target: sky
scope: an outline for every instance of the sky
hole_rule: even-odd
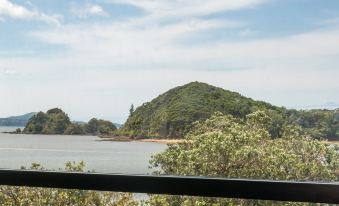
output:
[[[56,107],[62,108],[74,120],[88,121],[92,116],[122,123],[126,120],[131,103],[137,106],[176,86],[183,85],[192,81],[200,81],[240,93],[253,99],[266,101],[275,105],[299,109],[339,107],[339,0],[155,0],[76,0],[0,0],[0,117],[17,115],[35,111],[44,111]]]

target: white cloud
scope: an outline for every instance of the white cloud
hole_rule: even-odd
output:
[[[12,101],[3,102],[3,110],[10,111],[14,104],[26,111],[36,111],[50,107],[59,106],[70,112],[73,117],[83,117],[85,111],[96,111],[83,118],[104,116],[110,110],[114,116],[126,117],[131,103],[140,104],[175,86],[196,80],[210,83],[228,89],[240,92],[247,96],[281,105],[300,105],[310,102],[317,104],[329,101],[339,102],[339,83],[337,79],[339,75],[339,28],[333,27],[326,30],[318,30],[282,37],[254,39],[243,41],[229,41],[226,36],[220,41],[194,41],[197,35],[205,32],[208,36],[210,31],[216,29],[236,29],[240,35],[251,35],[254,30],[248,30],[246,24],[222,19],[203,19],[199,16],[220,11],[249,8],[264,2],[259,0],[245,1],[231,1],[219,0],[203,1],[127,0],[128,3],[144,8],[148,12],[147,16],[106,23],[87,23],[62,25],[56,28],[32,32],[34,37],[50,44],[59,44],[67,46],[68,50],[61,54],[18,58],[10,58],[0,57],[0,65],[16,69],[22,76],[0,76],[0,92],[0,96]],[[168,18],[173,21],[164,22],[155,16]],[[13,92],[21,99],[13,100]],[[37,91],[33,95],[30,91]],[[24,101],[25,107],[20,103]]]
[[[107,24],[97,24],[69,25],[49,30],[38,31],[31,33],[36,37],[46,42],[54,44],[64,44],[70,46],[74,49],[84,50],[88,46],[89,50],[101,47],[110,43],[115,45],[113,50],[120,49],[121,51],[125,48],[130,51],[131,47],[136,48],[140,45],[151,48],[153,45],[157,47],[161,45],[166,45],[172,43],[176,40],[193,35],[201,31],[206,31],[210,29],[225,28],[232,28],[241,26],[241,24],[237,22],[216,20],[211,20],[191,19],[184,21],[177,22],[173,24],[165,25],[160,25],[155,22],[154,24],[150,23],[148,19],[143,19],[129,20],[121,22],[115,22]]]
[[[71,11],[72,14],[80,18],[87,18],[91,16],[100,16],[107,17],[110,15],[99,5],[91,4],[87,4],[82,7],[72,6],[70,11]]]
[[[217,28],[230,26],[229,23],[218,20],[202,20],[197,19],[168,25],[152,25],[132,21],[100,25],[67,26],[45,31],[35,32],[34,35],[38,38],[49,43],[66,45],[71,49],[67,56],[73,55],[72,60],[79,59],[79,64],[116,68],[143,68],[148,69],[163,68],[212,69],[255,68],[273,68],[281,69],[285,68],[308,69],[319,69],[324,68],[335,69],[339,63],[336,57],[339,55],[339,29],[315,31],[302,34],[298,34],[285,37],[231,42],[226,40],[222,42],[203,42],[185,43],[185,40],[194,38],[197,33]],[[231,24],[231,29],[235,26]],[[88,58],[89,62],[85,62]]]
[[[48,15],[40,12],[36,10],[30,10],[25,7],[15,4],[8,0],[0,0],[0,17],[8,17],[16,19],[27,20],[35,20],[42,21],[49,24],[58,25],[60,24],[58,15]]]
[[[175,16],[177,17],[182,16],[200,16],[222,11],[235,10],[252,7],[260,4],[268,0],[170,0],[172,1],[164,0],[111,0],[109,1],[115,3],[119,3],[130,4],[139,7],[145,10],[151,14],[158,17]]]

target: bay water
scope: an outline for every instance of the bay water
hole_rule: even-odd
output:
[[[95,136],[57,135],[34,135],[14,134],[0,133],[0,168],[17,169],[23,166],[27,168],[33,163],[41,164],[45,169],[56,170],[64,167],[67,161],[77,162],[84,161],[86,165],[86,171],[92,171],[108,173],[143,174],[149,174],[153,171],[149,167],[149,161],[152,155],[163,151],[167,146],[163,144],[156,143],[138,142],[97,141],[100,139]],[[17,127],[0,127],[0,132],[9,131],[14,131]]]

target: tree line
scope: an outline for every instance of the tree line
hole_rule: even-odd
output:
[[[110,121],[93,118],[84,124],[79,123],[71,122],[69,117],[65,112],[58,108],[48,110],[45,114],[44,112],[40,112],[35,115],[30,119],[25,127],[22,132],[30,134],[58,134],[79,135],[90,134],[94,135],[105,134],[111,134],[117,129],[115,125]]]

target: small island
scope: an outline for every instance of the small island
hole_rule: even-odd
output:
[[[104,120],[93,118],[87,123],[71,122],[69,117],[65,112],[58,108],[48,110],[45,114],[44,112],[40,112],[31,117],[23,130],[17,129],[15,133],[31,134],[35,134],[72,135],[108,135],[113,133],[117,128],[111,121]]]

